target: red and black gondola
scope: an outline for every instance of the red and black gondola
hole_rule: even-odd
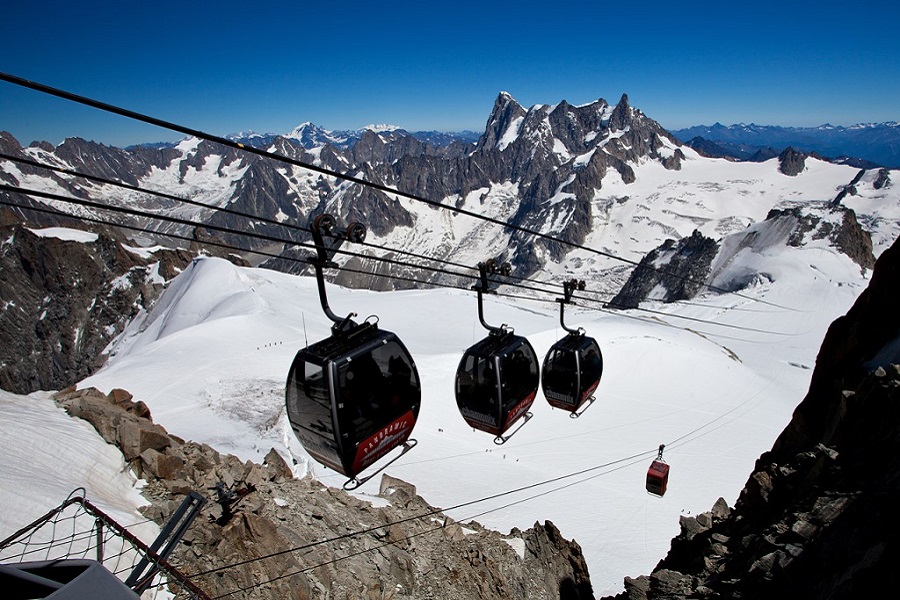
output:
[[[345,229],[339,229],[334,218],[329,215],[319,215],[310,224],[317,250],[317,257],[308,259],[315,268],[322,309],[333,322],[330,337],[301,349],[294,358],[286,383],[286,410],[293,431],[305,449],[315,460],[350,478],[344,489],[355,489],[400,456],[395,458],[367,477],[360,479],[356,476],[399,446],[403,445],[403,454],[416,444],[410,437],[418,416],[421,400],[421,384],[414,360],[400,339],[392,332],[379,329],[375,320],[367,320],[359,324],[353,321],[354,312],[343,319],[334,314],[328,305],[325,290],[323,268],[336,266],[330,258],[344,240],[363,241],[366,229],[360,224],[352,224]]]
[[[665,494],[667,487],[669,472],[669,466],[663,459],[663,453],[664,445],[660,445],[657,458],[653,461],[648,469],[646,479],[646,488],[647,492],[653,495],[661,497]]]
[[[552,346],[545,357],[542,368],[542,389],[545,397],[551,406],[565,410],[576,416],[580,408],[591,399],[599,384],[603,369],[603,360],[599,346],[594,338],[581,334],[569,333]]]
[[[462,416],[471,427],[495,435],[495,444],[505,443],[518,429],[507,435],[513,425],[522,420],[520,427],[532,417],[529,410],[535,399],[539,385],[540,374],[538,358],[533,348],[526,338],[515,334],[513,330],[505,325],[497,327],[486,324],[483,315],[483,292],[490,292],[488,274],[500,273],[508,276],[510,270],[508,263],[500,265],[491,260],[478,264],[482,280],[474,288],[477,292],[479,321],[489,331],[489,335],[466,350],[458,366],[455,382],[455,394],[458,407]]]
[[[420,380],[411,355],[394,333],[378,329],[375,324],[364,323],[357,330],[332,336],[299,351],[294,360],[288,377],[286,403],[288,416],[293,430],[303,446],[314,459],[352,479],[396,447],[407,442],[414,428],[421,402]]]
[[[500,438],[522,417],[530,417],[529,410],[534,401],[539,384],[538,360],[533,348],[526,338],[510,333],[489,335],[468,349],[463,356],[458,367],[455,384],[456,401],[461,414],[471,427],[490,433]]]
[[[599,384],[603,370],[603,359],[599,346],[594,338],[585,335],[584,330],[566,327],[564,316],[564,305],[571,303],[572,292],[576,289],[584,289],[584,281],[571,280],[564,283],[564,298],[559,299],[560,305],[560,323],[567,335],[552,346],[546,355],[542,366],[541,383],[544,396],[551,406],[568,411],[573,418],[580,416],[582,407],[595,399],[593,395]]]

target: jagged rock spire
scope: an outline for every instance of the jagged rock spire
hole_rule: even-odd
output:
[[[624,130],[631,125],[632,119],[632,113],[627,94],[623,93],[622,97],[614,109],[609,121],[609,127],[611,131],[619,131]]]
[[[524,117],[527,112],[509,93],[503,91],[498,96],[487,122],[485,133],[479,144],[479,148],[492,148],[499,142],[507,131],[509,127],[516,119]]]

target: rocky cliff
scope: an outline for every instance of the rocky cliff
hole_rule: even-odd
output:
[[[681,517],[681,534],[673,540],[670,551],[650,575],[625,579],[626,591],[617,598],[633,600],[699,598],[789,598],[834,599],[875,597],[897,588],[900,556],[900,529],[896,517],[896,500],[900,492],[900,314],[900,243],[896,243],[879,257],[869,286],[846,315],[832,324],[819,352],[808,393],[771,449],[760,457],[733,510],[722,499],[708,512],[695,517]]]
[[[107,441],[118,446],[137,473],[148,482],[143,494],[153,502],[144,512],[162,525],[191,489],[210,499],[171,560],[212,597],[318,599],[430,599],[467,600],[472,598],[593,599],[587,567],[577,542],[564,540],[552,522],[537,523],[525,532],[515,529],[505,535],[484,528],[476,522],[457,523],[417,495],[415,486],[385,475],[378,496],[365,500],[323,485],[309,477],[294,479],[286,462],[272,449],[262,464],[241,461],[205,445],[179,440],[154,423],[145,405],[123,390],[114,390],[107,395],[92,389],[60,391],[55,400],[72,415],[88,420]]]
[[[260,136],[247,140],[248,145],[264,144],[267,151],[434,201],[461,205],[474,200],[480,204],[477,211],[514,225],[552,234],[570,243],[581,244],[592,229],[593,202],[607,172],[616,172],[626,183],[635,181],[634,165],[651,160],[672,171],[680,169],[684,154],[664,128],[631,105],[626,94],[613,106],[602,99],[579,107],[563,102],[524,108],[507,93],[500,93],[478,143],[434,146],[402,130],[366,131],[351,141],[331,136],[309,124],[286,136]],[[249,251],[294,252],[293,242],[309,240],[304,233],[278,224],[306,226],[310,215],[328,211],[350,221],[362,221],[373,236],[384,238],[403,228],[406,245],[426,247],[427,253],[441,259],[470,247],[477,236],[485,257],[503,251],[522,277],[537,271],[548,260],[560,261],[572,248],[510,231],[480,233],[484,223],[472,223],[473,235],[435,245],[431,236],[409,231],[433,209],[399,201],[385,193],[206,141],[191,139],[169,148],[137,147],[121,150],[73,138],[56,147],[42,143],[23,150],[10,134],[0,132],[0,152],[15,159],[0,160],[0,179],[10,185],[28,189],[43,178],[42,188],[81,198],[102,199],[116,205],[131,206],[138,197],[142,208],[181,217],[187,214],[193,222],[274,238],[284,243],[227,233],[219,234],[220,241]],[[164,191],[208,206],[187,211],[172,200],[118,190],[112,185],[97,185],[13,160],[25,159],[143,188]],[[153,223],[154,231],[192,237],[194,228],[189,223]],[[292,260],[272,261],[266,265],[295,272],[304,268]],[[17,195],[16,202],[27,205],[40,201]],[[259,218],[240,217],[239,212]]]
[[[695,230],[691,236],[678,241],[671,239],[645,256],[619,292],[609,303],[610,307],[624,309],[635,308],[644,300],[659,300],[670,302],[692,298],[700,292],[704,291],[704,283],[709,273],[710,267],[719,249],[718,243]]]
[[[107,346],[141,310],[147,310],[163,289],[165,282],[177,275],[190,260],[190,255],[183,251],[159,249],[145,251],[127,244],[120,234],[101,227],[94,232],[83,231],[77,239],[65,239],[47,230],[30,228],[21,224],[0,228],[0,340],[0,388],[23,394],[42,389],[59,389],[70,385],[92,373],[105,362]]]

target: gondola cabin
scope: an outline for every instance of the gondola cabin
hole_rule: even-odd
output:
[[[646,490],[651,494],[662,497],[666,493],[669,471],[669,465],[660,459],[653,461],[648,470],[646,478]]]
[[[595,340],[581,333],[570,333],[555,343],[550,349],[545,357],[542,368],[541,383],[544,395],[551,406],[574,413],[591,398],[599,383],[603,369],[603,361],[599,346]]]
[[[499,436],[505,432],[526,413],[533,403],[537,392],[540,377],[537,357],[531,345],[526,338],[507,332],[499,334],[492,333],[468,349],[460,361],[455,382],[455,393],[458,407],[463,417],[471,427]]]
[[[299,351],[290,369],[286,389],[286,408],[292,429],[308,453],[322,464],[352,478],[408,439],[414,427],[420,406],[421,394],[420,380],[412,357],[396,335],[371,324],[365,324],[352,331],[339,333]]]

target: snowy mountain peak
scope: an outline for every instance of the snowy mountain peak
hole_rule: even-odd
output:
[[[393,132],[403,129],[399,126],[390,124],[370,124],[360,129],[360,133],[367,131],[372,131],[376,133]]]
[[[297,139],[307,133],[312,132],[318,133],[325,131],[311,122],[305,121],[297,126],[288,134],[285,137]]]
[[[330,144],[337,147],[344,147],[359,137],[352,132],[334,131],[327,130],[307,121],[302,123],[296,127],[289,133],[283,136],[286,138],[298,141],[304,148],[311,149]]]
[[[248,140],[270,138],[277,134],[269,133],[261,134],[251,130],[246,130],[235,133],[229,134],[225,138],[234,141],[243,141]]]

